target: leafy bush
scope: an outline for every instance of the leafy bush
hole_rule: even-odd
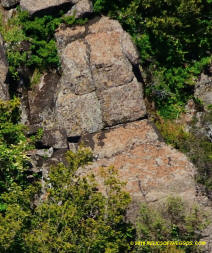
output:
[[[0,214],[0,252],[62,252],[66,253],[71,252],[128,252],[130,249],[129,241],[133,240],[134,232],[132,226],[124,221],[125,212],[130,200],[129,195],[122,190],[123,184],[117,178],[116,172],[113,168],[109,168],[102,171],[102,177],[105,194],[101,193],[98,188],[93,176],[81,177],[76,174],[77,169],[89,163],[92,159],[92,155],[89,150],[82,148],[76,153],[69,151],[67,155],[67,166],[61,163],[51,169],[46,184],[45,192],[40,199],[33,203],[36,197],[40,196],[41,189],[39,184],[33,184],[23,190],[17,184],[13,184],[10,192],[2,195],[2,198],[7,206],[4,216]]]
[[[123,26],[132,36],[140,52],[142,66],[148,73],[148,80],[146,90],[146,94],[150,99],[155,101],[157,109],[162,117],[169,118],[176,118],[183,109],[186,102],[193,94],[193,86],[195,79],[206,65],[210,63],[211,59],[212,31],[212,21],[211,16],[212,14],[211,1],[201,0],[179,0],[175,1],[169,0],[119,0],[115,1],[107,0],[93,0],[95,12],[104,13],[115,19],[118,19]]]
[[[38,175],[33,173],[30,169],[30,164],[29,159],[26,152],[34,148],[34,144],[41,136],[41,131],[35,136],[28,138],[25,133],[26,128],[22,125],[18,123],[20,116],[19,109],[20,101],[16,98],[8,102],[0,101],[0,212],[5,210],[7,206],[2,197],[5,192],[10,192],[13,184],[16,183],[22,189],[26,188],[30,183],[38,177]],[[27,180],[29,175],[31,175],[31,181]]]
[[[19,73],[27,68],[34,70],[35,69],[39,69],[41,73],[44,70],[55,68],[57,69],[60,65],[59,58],[57,52],[57,48],[54,36],[55,29],[62,23],[69,25],[77,24],[82,25],[86,23],[88,19],[77,19],[73,16],[67,17],[62,17],[63,13],[61,12],[56,16],[44,15],[46,16],[31,18],[26,11],[21,11],[18,9],[16,15],[9,19],[8,23],[4,23],[2,17],[1,19],[0,32],[3,36],[7,46],[7,56],[9,64],[9,70],[11,74],[14,79],[19,79]]]
[[[26,154],[28,150],[32,149],[34,147],[33,144],[36,138],[33,136],[34,140],[27,138],[25,132],[26,128],[22,125],[17,123],[20,117],[18,106],[19,107],[20,103],[18,99],[15,99],[8,102],[0,101],[0,194],[10,189],[11,185],[15,182],[22,186],[27,185],[27,175],[29,167],[29,160]]]
[[[193,206],[192,208],[188,208],[180,197],[169,197],[164,203],[160,204],[157,208],[151,207],[145,204],[142,204],[139,217],[137,223],[137,240],[146,241],[193,241],[193,242],[201,240],[201,232],[209,224],[209,220],[207,214],[201,210],[199,206]],[[142,246],[137,248],[137,252],[147,253],[149,252],[153,253],[156,252],[184,252],[188,253],[201,252],[199,247],[194,245],[190,246],[178,246],[178,250],[172,247],[167,251],[167,247],[161,246]]]

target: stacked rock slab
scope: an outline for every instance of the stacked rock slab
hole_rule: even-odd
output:
[[[9,99],[8,87],[7,86],[5,83],[7,74],[8,72],[8,64],[6,58],[5,50],[3,40],[0,34],[0,98],[1,100],[5,100]]]

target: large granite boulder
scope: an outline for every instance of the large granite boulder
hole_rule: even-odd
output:
[[[177,196],[181,196],[182,198],[192,202],[195,198],[195,167],[189,161],[186,156],[161,141],[153,126],[146,120],[141,120],[108,129],[94,134],[90,134],[83,136],[82,141],[85,145],[90,147],[93,151],[96,161],[90,167],[90,171],[98,176],[99,168],[113,166],[118,169],[120,179],[126,182],[126,190],[130,193],[134,200],[152,202],[158,201],[165,198],[170,195]],[[81,169],[78,173],[88,173],[87,169]],[[101,186],[101,181],[99,181],[99,185]]]
[[[0,34],[0,99],[5,100],[9,98],[8,86],[5,84],[6,78],[8,71],[8,65],[6,57],[4,45],[3,40]]]
[[[58,11],[58,8],[63,9],[67,12],[68,12],[69,10],[71,15],[75,14],[76,16],[77,17],[82,16],[85,14],[92,12],[92,5],[90,1],[88,0],[47,0],[49,1],[41,0],[35,0],[37,1],[31,0],[20,0],[20,5],[22,9],[28,11],[30,15],[40,15]]]
[[[146,112],[143,96],[142,85],[137,79],[133,70],[137,67],[139,56],[128,34],[124,32],[121,26],[118,22],[105,17],[94,20],[85,26],[78,26],[71,28],[65,28],[61,27],[55,34],[61,58],[63,73],[58,86],[58,90],[56,102],[56,115],[57,121],[61,123],[66,130],[69,137],[82,135],[84,133],[94,133],[106,127],[116,125],[122,123],[136,120],[145,116]]]

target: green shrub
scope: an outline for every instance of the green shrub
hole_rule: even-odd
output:
[[[18,99],[14,99],[14,100],[7,102],[0,101],[0,194],[8,190],[13,182],[17,182],[18,184],[23,185],[27,184],[27,173],[26,173],[29,168],[28,164],[29,160],[26,155],[27,151],[33,148],[33,141],[27,138],[25,132],[26,128],[22,125],[18,124],[19,117],[19,110],[18,108],[20,103]]]
[[[12,191],[13,184],[17,184],[21,189],[25,189],[30,183],[38,177],[38,175],[30,170],[30,162],[26,152],[34,148],[34,144],[41,136],[41,130],[37,135],[30,138],[26,137],[26,127],[18,123],[20,116],[19,108],[20,102],[17,98],[7,102],[3,101],[0,101],[0,212],[4,212],[7,208],[7,205],[2,198],[4,193]],[[28,177],[31,174],[31,179],[29,182]]]
[[[23,190],[18,185],[13,184],[9,193],[3,194],[2,198],[7,206],[4,216],[0,214],[0,251],[2,252],[58,252],[62,253],[75,252],[90,252],[94,253],[107,252],[130,252],[130,246],[129,241],[134,240],[134,231],[131,225],[126,223],[124,219],[125,212],[130,200],[129,195],[122,190],[123,184],[118,180],[116,171],[112,168],[107,168],[102,171],[102,185],[105,190],[105,194],[100,192],[93,176],[80,177],[76,172],[78,168],[87,165],[92,159],[92,155],[89,150],[82,148],[76,153],[69,151],[67,155],[67,166],[61,163],[51,169],[47,180],[44,194],[40,200],[33,204],[33,200],[40,195],[41,187],[37,184],[33,184]]]
[[[201,240],[201,231],[210,223],[206,212],[201,211],[201,208],[196,205],[191,208],[187,207],[180,197],[169,197],[165,202],[157,206],[157,208],[142,204],[139,217],[137,223],[137,240],[142,241],[185,241],[187,242],[191,241],[193,242]],[[190,253],[201,252],[201,248],[194,245],[190,246],[181,246],[177,245],[178,250],[171,247],[170,251],[167,251],[167,246],[141,246],[136,248],[136,252],[148,253],[149,252],[153,253],[160,252],[183,252]]]

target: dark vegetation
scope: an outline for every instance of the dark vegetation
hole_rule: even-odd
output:
[[[69,152],[67,155],[68,165],[59,164],[51,169],[44,188],[40,181],[40,175],[32,172],[27,152],[32,149],[42,133],[36,135],[29,138],[26,134],[26,128],[18,123],[20,116],[18,107],[20,103],[16,98],[8,102],[0,102],[0,252],[10,253],[29,252],[40,252],[44,253],[55,252],[93,252],[141,252],[145,253],[158,252],[190,253],[201,252],[200,248],[182,246],[169,248],[137,247],[129,242],[137,240],[178,240],[195,241],[201,238],[201,232],[207,224],[207,217],[198,207],[188,208],[182,200],[176,197],[171,197],[156,210],[147,205],[142,205],[139,217],[135,228],[124,219],[130,199],[128,194],[122,189],[124,184],[117,179],[116,171],[112,168],[102,171],[102,176],[105,194],[99,192],[94,177],[80,177],[75,173],[79,167],[87,165],[92,159],[92,155],[89,150],[82,148],[76,153]],[[186,133],[181,125],[177,125],[170,120],[179,116],[188,100],[193,97],[194,84],[200,73],[211,61],[212,23],[211,0],[115,0],[93,0],[95,11],[99,14],[103,13],[113,18],[118,19],[123,26],[132,36],[140,52],[141,58],[141,64],[145,74],[144,78],[146,82],[145,93],[149,100],[154,102],[157,110],[157,125],[167,143],[188,154],[190,158],[199,168],[198,182],[204,185],[209,195],[212,188],[212,146],[206,138],[198,135],[198,129],[193,128],[192,133]],[[1,22],[0,31],[6,41],[7,55],[9,63],[9,70],[12,80],[19,80],[23,72],[29,70],[32,74],[31,84],[35,85],[38,81],[41,72],[45,70],[58,69],[60,65],[54,38],[54,31],[62,22],[68,25],[83,24],[87,20],[77,20],[73,17],[63,17],[62,12],[54,16],[47,16],[30,18],[27,13],[17,10],[17,14],[11,18],[8,24]],[[209,112],[206,117],[212,117]]]
[[[33,73],[35,70],[41,72],[45,70],[58,69],[60,66],[59,56],[58,58],[56,43],[54,37],[54,33],[56,29],[61,23],[65,23],[67,25],[79,24],[80,25],[85,23],[88,19],[77,19],[76,20],[74,16],[64,17],[62,10],[57,16],[45,15],[42,17],[35,17],[31,18],[27,12],[17,9],[17,13],[11,18],[7,24],[5,24],[1,21],[0,31],[3,36],[7,46],[7,56],[9,64],[9,73],[12,77],[13,81],[14,80],[20,79],[21,75],[29,70]]]

